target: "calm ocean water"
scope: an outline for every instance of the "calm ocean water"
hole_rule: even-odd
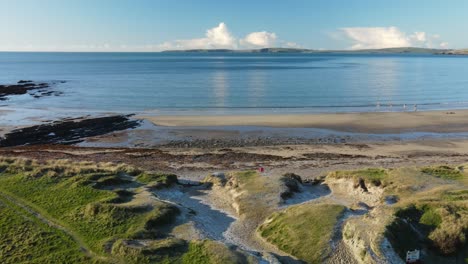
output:
[[[149,111],[192,113],[201,111],[218,113],[297,112],[404,111],[403,105],[407,104],[407,111],[413,110],[413,105],[417,104],[419,109],[435,109],[468,108],[468,57],[435,56],[427,55],[354,55],[256,54],[132,53],[0,53],[0,84],[13,83],[21,79],[40,81],[64,80],[68,82],[55,87],[64,94],[59,97],[47,97],[36,99],[29,96],[21,96],[0,103],[9,107],[48,108],[62,108],[95,111],[128,111],[132,112]]]

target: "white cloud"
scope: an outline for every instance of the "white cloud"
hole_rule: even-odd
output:
[[[449,43],[447,42],[443,42],[439,44],[440,48],[445,49],[447,49],[449,45]]]
[[[426,33],[424,32],[415,32],[414,34],[409,37],[417,41],[424,42],[426,41]]]
[[[178,40],[170,42],[165,42],[159,45],[161,49],[215,49],[228,48],[226,49],[236,48],[237,46],[236,40],[227,28],[226,24],[222,22],[217,26],[213,28],[207,30],[204,38],[200,38],[184,40]]]
[[[278,43],[280,46],[293,47],[299,47],[298,43],[288,42],[279,39],[276,33],[264,31],[254,32],[247,34],[244,38],[238,39],[232,35],[225,23],[221,22],[218,26],[207,30],[204,38],[197,38],[193,39],[169,41],[159,45],[155,45],[155,49],[162,50],[173,50],[196,49],[243,49],[258,48],[275,47]]]
[[[302,48],[302,46],[294,42],[285,42],[285,43],[284,45],[288,48]]]
[[[235,46],[235,39],[231,34],[228,29],[225,23],[221,22],[217,27],[207,30],[206,35],[207,38],[209,42],[209,45],[212,45],[218,47],[231,47]]]
[[[406,47],[411,45],[407,37],[398,28],[394,27],[355,27],[353,28],[344,28],[342,29],[346,36],[354,42],[352,49],[372,49],[379,48],[402,47]]]
[[[277,34],[264,31],[260,31],[262,32],[253,32],[249,34],[243,39],[240,40],[240,44],[243,46],[250,47],[248,46],[255,47],[271,47],[275,45],[277,38]]]
[[[437,40],[441,37],[438,35],[429,35],[425,32],[415,32],[412,34],[408,34],[395,27],[350,27],[340,29],[348,39],[353,43],[350,49],[378,49],[383,48],[406,47],[424,47],[431,48],[440,46],[443,42]]]

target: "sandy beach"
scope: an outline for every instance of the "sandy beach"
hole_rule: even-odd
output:
[[[192,115],[151,116],[145,115],[137,116],[137,118],[146,119],[159,126],[180,127],[246,126],[280,127],[285,128],[313,128],[328,129],[337,131],[361,133],[375,133],[379,134],[392,133],[417,132],[451,133],[464,132],[468,131],[468,110],[453,110],[448,111],[399,112],[377,112],[355,113],[311,114],[298,114],[256,115]]]

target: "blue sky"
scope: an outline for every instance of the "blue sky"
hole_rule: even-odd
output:
[[[345,49],[378,48],[398,46],[414,46],[440,48],[468,48],[467,22],[468,0],[439,1],[435,0],[378,1],[358,0],[329,0],[325,1],[301,0],[278,1],[274,0],[238,0],[234,1],[196,0],[189,1],[177,0],[0,0],[0,50],[79,51],[155,51],[167,49],[198,48],[257,48],[274,46],[311,48],[316,49]]]

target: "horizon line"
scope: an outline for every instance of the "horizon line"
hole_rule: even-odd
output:
[[[320,53],[325,52],[354,52],[386,50],[399,49],[408,49],[427,50],[444,51],[465,50],[463,49],[451,49],[435,48],[415,47],[410,46],[406,47],[389,47],[385,48],[363,49],[319,49],[299,48],[277,47],[272,47],[249,49],[235,49],[213,48],[191,49],[175,49],[156,51],[140,51],[136,50],[132,51],[127,51],[111,50],[107,51],[103,50],[95,51],[88,51],[78,50],[74,51],[66,50],[52,50],[48,51],[42,50],[0,50],[0,53],[158,53],[181,52],[210,51],[229,52],[241,52],[258,51],[272,49],[287,50],[296,51],[308,51]]]

